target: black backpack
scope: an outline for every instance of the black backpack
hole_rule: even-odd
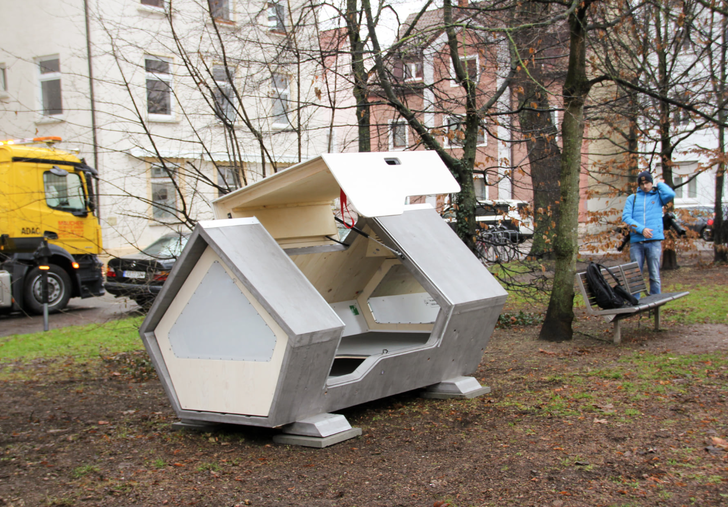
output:
[[[586,270],[586,280],[598,306],[603,309],[614,309],[638,305],[639,301],[622,286],[619,281],[609,268],[591,261]],[[606,270],[614,279],[617,283],[614,287],[610,286],[605,279],[601,272],[602,268]]]

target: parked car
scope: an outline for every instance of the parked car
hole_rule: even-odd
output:
[[[182,252],[189,237],[189,233],[182,233],[178,234],[170,234],[163,236],[136,254],[113,258],[107,264],[105,290],[116,297],[127,297],[135,301],[141,306],[150,306],[156,296],[160,291],[178,257]]]
[[[714,207],[702,205],[688,205],[675,208],[676,220],[681,226],[689,230],[695,231],[704,241],[712,241],[712,221],[714,216]],[[710,227],[708,224],[709,220],[711,222]]]
[[[713,233],[714,225],[715,213],[712,213],[712,215],[707,221],[706,230],[706,234],[707,238],[706,241],[713,241]],[[728,219],[728,205],[723,206],[723,223],[725,224]]]

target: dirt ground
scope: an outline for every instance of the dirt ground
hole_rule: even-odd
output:
[[[91,364],[38,362],[19,369],[29,380],[3,382],[0,400],[0,506],[118,506],[185,505],[232,507],[237,505],[392,506],[432,506],[441,501],[453,506],[702,506],[728,503],[728,325],[668,325],[657,334],[647,316],[625,321],[622,345],[610,344],[609,324],[579,315],[573,342],[556,344],[537,340],[538,326],[497,328],[475,376],[493,392],[473,400],[426,400],[411,392],[342,411],[353,426],[362,428],[363,436],[322,450],[273,444],[274,431],[224,426],[210,432],[180,431],[170,427],[177,420],[143,353],[120,356]],[[688,285],[712,284],[719,291],[728,286],[728,268],[685,268],[664,277]]]

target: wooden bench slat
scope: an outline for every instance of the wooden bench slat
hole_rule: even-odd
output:
[[[620,343],[621,339],[620,320],[625,317],[646,311],[654,310],[655,324],[655,329],[659,331],[660,319],[660,307],[668,302],[688,295],[690,292],[665,293],[654,295],[648,295],[641,297],[639,305],[622,308],[605,310],[598,307],[593,293],[587,282],[585,272],[577,273],[577,284],[585,300],[587,312],[593,315],[601,316],[614,323],[614,343]],[[609,269],[626,289],[633,294],[646,293],[647,289],[644,278],[636,262],[610,267]],[[609,284],[613,286],[614,278],[602,268],[602,273]]]

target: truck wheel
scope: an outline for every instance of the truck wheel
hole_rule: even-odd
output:
[[[72,289],[71,279],[65,270],[53,264],[49,264],[48,277],[48,313],[55,313],[65,308],[70,298]],[[43,314],[42,289],[42,272],[38,267],[34,267],[29,273],[26,279],[24,288],[25,292],[24,300],[25,306],[29,312],[36,314]]]

